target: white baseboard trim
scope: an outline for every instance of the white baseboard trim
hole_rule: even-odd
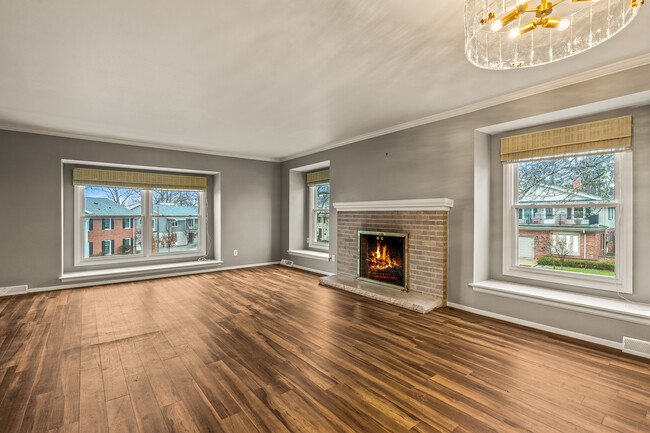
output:
[[[282,266],[297,268],[305,271],[312,272],[317,274],[324,275],[328,276],[335,275],[335,273],[327,272],[321,270],[310,268],[304,266],[293,264],[292,266],[284,265]]]
[[[55,286],[31,288],[27,289],[27,293],[34,293],[68,289],[78,288],[120,283],[172,277],[196,274],[223,271],[237,269],[265,266],[279,264],[279,261],[272,262],[267,262],[226,267],[219,267],[199,269],[193,269],[170,273],[142,276],[133,276],[124,278],[85,282],[72,284],[64,284]]]
[[[447,306],[484,316],[544,331],[593,343],[613,348],[615,349],[622,350],[622,343],[604,339],[597,337],[571,331],[546,325],[496,313],[450,302],[447,302]]]

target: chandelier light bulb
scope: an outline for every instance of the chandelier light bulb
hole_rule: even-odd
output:
[[[497,32],[503,28],[503,25],[501,24],[501,20],[495,20],[491,25],[490,27],[492,32]]]
[[[558,28],[559,31],[563,31],[567,29],[570,25],[570,20],[565,18],[561,20],[559,25]],[[597,1],[599,0],[595,0],[593,1]]]
[[[518,37],[519,35],[520,37],[520,31],[519,27],[514,27],[508,32],[509,37],[513,39]]]

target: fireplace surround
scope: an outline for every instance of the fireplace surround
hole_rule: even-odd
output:
[[[337,274],[321,278],[321,284],[348,291],[420,312],[426,312],[447,304],[447,278],[448,216],[454,200],[446,198],[436,199],[425,199],[355,202],[336,202],[332,204],[336,210]],[[396,235],[401,244],[385,245],[389,235]],[[398,260],[402,262],[402,270],[396,267]],[[373,276],[371,265],[376,268]]]

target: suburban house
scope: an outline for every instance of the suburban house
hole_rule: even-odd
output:
[[[199,218],[193,215],[197,215],[198,209],[196,206],[185,206],[172,203],[156,203],[153,207],[152,215],[155,217],[152,220],[153,231],[156,235],[157,242],[157,248],[174,248],[178,250],[180,246],[186,249],[192,249],[196,248],[199,237],[198,233],[199,223]],[[131,209],[139,215],[141,214],[141,206],[136,206]]]
[[[547,207],[518,209],[519,230],[518,235],[519,259],[537,259],[551,255],[554,238],[560,237],[566,241],[569,247],[565,255],[568,259],[583,259],[597,261],[614,261],[615,245],[615,207],[568,207],[564,208]],[[522,204],[534,203],[539,204],[545,201],[549,203],[556,203],[563,200],[571,192],[560,187],[544,185],[544,188],[556,192],[552,194],[543,194],[532,191],[518,201]],[[602,202],[602,197],[582,192],[576,192],[571,199],[572,204],[583,202],[590,203]]]
[[[0,289],[0,433],[650,433],[650,80],[650,2],[634,0],[484,0],[24,1],[0,1]]]
[[[138,213],[107,198],[93,197],[86,197],[85,202],[85,222],[84,257],[103,256],[117,254],[131,254],[135,253],[134,245],[137,238],[137,231],[136,226]]]

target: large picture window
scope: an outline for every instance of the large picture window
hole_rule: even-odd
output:
[[[632,239],[632,153],[628,147],[596,150],[566,147],[563,154],[551,145],[544,147],[544,136],[529,141],[525,136],[514,136],[521,148],[528,143],[535,143],[537,150],[524,152],[504,164],[504,189],[503,274],[556,283],[631,293]],[[504,144],[502,140],[502,161],[504,157]]]
[[[153,260],[158,257],[179,256],[200,256],[206,254],[206,217],[205,190],[183,185],[178,189],[161,187],[152,184],[159,180],[172,179],[172,183],[178,179],[184,180],[183,176],[166,175],[150,178],[146,177],[130,184],[132,175],[126,183],[123,179],[133,172],[122,172],[96,169],[98,180],[77,179],[78,174],[75,170],[75,212],[77,216],[75,244],[75,265],[96,264],[102,262]],[[114,184],[106,177],[115,177]],[[119,177],[112,173],[126,173]],[[104,183],[100,186],[93,183]]]

